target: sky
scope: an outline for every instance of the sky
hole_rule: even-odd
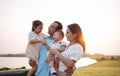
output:
[[[120,0],[0,0],[0,47],[0,54],[17,53],[24,53],[27,45],[28,38],[28,34],[31,30],[32,26],[32,21],[35,20],[41,20],[44,24],[43,33],[47,34],[48,26],[54,21],[59,21],[63,24],[64,28],[64,34],[66,31],[67,24],[68,25],[72,23],[78,23],[82,29],[86,44],[86,53],[94,54],[97,53],[108,55],[120,55],[120,8]]]

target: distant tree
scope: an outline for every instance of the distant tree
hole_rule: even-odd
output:
[[[114,56],[111,56],[111,60],[114,60],[115,59]]]
[[[106,60],[105,57],[101,57],[100,61],[101,60]]]

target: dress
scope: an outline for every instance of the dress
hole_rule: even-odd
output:
[[[41,46],[41,48],[39,52],[39,57],[37,70],[36,71],[35,76],[51,76],[50,69],[48,63],[46,61],[47,53],[48,51],[46,47],[45,46]],[[46,38],[45,39],[48,45],[54,40],[50,37],[48,37]]]
[[[28,43],[26,50],[26,56],[31,59],[33,59],[37,62],[35,63],[38,63],[38,61],[39,53],[38,55],[40,48],[41,44],[39,43],[32,44],[30,43],[29,42],[33,40],[41,40],[46,37],[42,35],[40,36],[34,32],[33,31],[29,33]]]

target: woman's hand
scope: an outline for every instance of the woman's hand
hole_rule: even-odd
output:
[[[75,70],[76,69],[75,66],[73,67],[69,67],[64,71],[70,74],[72,74]]]
[[[50,53],[46,59],[47,64],[48,63],[52,60],[54,59],[53,55],[50,55]]]
[[[59,52],[55,49],[51,49],[50,48],[49,53],[54,55],[56,52]]]

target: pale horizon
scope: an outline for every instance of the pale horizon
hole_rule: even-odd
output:
[[[51,1],[47,0],[0,0],[0,32],[1,36],[0,41],[0,54],[6,54],[13,53],[11,54],[21,53],[25,52],[26,44],[27,46],[28,33],[31,31],[32,23],[33,20],[41,20],[44,24],[43,33],[47,34],[47,30],[49,25],[54,21],[60,21],[63,25],[64,34],[66,31],[65,32],[67,25],[68,25],[72,23],[78,23],[82,29],[86,44],[86,53],[88,53],[93,54],[98,53],[106,55],[120,55],[120,1],[118,0],[49,0]]]

